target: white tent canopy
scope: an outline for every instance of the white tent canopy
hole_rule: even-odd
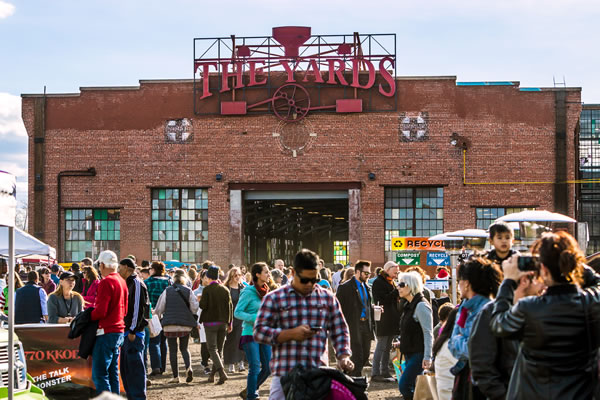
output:
[[[21,257],[31,255],[33,254],[48,255],[52,258],[56,258],[56,250],[52,247],[39,240],[25,232],[15,227],[15,257]],[[0,226],[0,256],[7,257],[9,252],[8,227]]]
[[[496,221],[513,222],[563,222],[574,223],[578,221],[570,217],[566,216],[562,214],[551,212],[544,210],[527,210],[516,213],[508,214],[497,219]]]

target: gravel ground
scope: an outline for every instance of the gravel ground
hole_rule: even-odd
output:
[[[167,371],[161,376],[152,378],[153,384],[148,387],[148,400],[155,400],[214,399],[240,399],[239,392],[246,387],[246,381],[247,371],[228,374],[229,378],[224,385],[209,384],[200,364],[200,344],[189,344],[192,357],[192,366],[194,373],[194,379],[192,383],[171,384],[167,382],[172,378],[170,366],[167,366]],[[401,399],[396,383],[382,383],[372,382],[368,388],[369,399]],[[268,399],[270,383],[270,378],[260,387],[260,399]],[[179,362],[180,376],[184,378],[183,363],[180,355]],[[364,368],[363,374],[370,376],[370,368]]]

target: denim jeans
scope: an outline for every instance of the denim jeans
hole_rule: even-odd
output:
[[[271,345],[260,344],[253,341],[244,344],[243,346],[249,366],[247,381],[247,399],[252,400],[258,398],[259,395],[258,390],[261,384],[264,383],[270,374],[270,369],[269,364],[271,357]]]
[[[123,333],[107,333],[96,337],[92,355],[92,378],[98,395],[105,391],[109,391],[116,394],[120,393],[118,364],[119,354],[119,349],[123,342]]]
[[[404,353],[406,364],[405,368],[399,381],[399,390],[405,400],[412,400],[414,393],[417,376],[423,373],[422,364],[424,353]]]
[[[124,334],[124,342],[121,350],[120,367],[121,377],[125,391],[129,400],[146,400],[146,376],[143,357],[144,347],[144,338],[136,336],[133,342]]]
[[[166,367],[167,347],[166,342],[166,338],[162,330],[159,335],[150,339],[149,344],[150,362],[152,370],[156,370],[158,369],[162,372],[164,372]]]
[[[373,356],[372,376],[378,376],[376,375],[386,376],[390,376],[389,365],[389,360],[391,347],[394,336],[390,335],[391,336],[377,336],[377,341]]]

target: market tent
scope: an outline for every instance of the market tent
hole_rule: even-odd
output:
[[[56,250],[52,247],[21,230],[17,228],[14,228],[15,234],[14,253],[16,257],[22,257],[35,254],[40,255],[48,255],[49,257],[54,259],[56,256]],[[0,226],[0,256],[8,257],[9,251],[9,244],[8,239],[9,228],[5,226]]]

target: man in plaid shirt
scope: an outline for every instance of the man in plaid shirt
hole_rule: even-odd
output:
[[[273,376],[269,400],[284,400],[285,396],[279,379],[288,373],[297,364],[302,364],[307,367],[318,367],[322,365],[321,356],[325,351],[328,334],[333,341],[339,368],[346,371],[352,370],[349,331],[338,301],[332,293],[318,285],[318,256],[310,250],[304,249],[295,256],[291,284],[282,287],[266,295],[263,300],[254,325],[254,338],[256,342],[273,345],[273,356],[270,363]]]

